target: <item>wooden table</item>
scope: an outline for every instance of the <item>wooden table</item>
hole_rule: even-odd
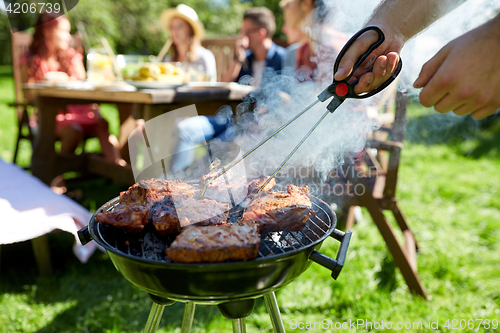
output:
[[[33,149],[31,170],[33,174],[44,182],[48,184],[58,175],[71,171],[95,173],[112,179],[117,182],[129,184],[135,183],[131,168],[117,165],[106,161],[100,155],[83,153],[79,155],[63,156],[57,153],[54,146],[55,138],[55,118],[58,112],[69,104],[112,103],[128,103],[138,105],[142,112],[142,118],[148,120],[161,113],[166,112],[188,105],[195,104],[200,115],[213,115],[221,106],[226,105],[236,106],[253,88],[232,83],[225,88],[206,88],[200,89],[185,87],[180,87],[176,89],[154,89],[131,91],[112,91],[85,89],[65,89],[31,84],[23,87],[26,92],[36,95],[38,111],[38,132]]]

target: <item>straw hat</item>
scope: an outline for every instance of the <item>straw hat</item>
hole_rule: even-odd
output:
[[[204,34],[204,29],[203,25],[199,19],[197,14],[194,9],[188,6],[183,4],[179,4],[176,8],[172,8],[164,11],[161,15],[160,19],[165,28],[169,31],[170,23],[173,17],[178,17],[183,19],[189,23],[193,30],[194,34],[199,40],[203,40]]]

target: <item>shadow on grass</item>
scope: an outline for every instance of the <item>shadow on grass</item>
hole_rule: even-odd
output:
[[[500,112],[481,120],[476,120],[469,115],[465,116],[458,116],[452,113],[442,114],[436,113],[428,114],[408,119],[406,133],[406,140],[412,143],[416,143],[428,145],[443,144],[455,146],[460,154],[474,158],[479,158],[486,155],[490,157],[500,158],[500,153],[497,146],[500,141]],[[474,143],[467,146],[466,143]]]

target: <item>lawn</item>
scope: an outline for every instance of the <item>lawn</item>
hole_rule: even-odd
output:
[[[331,280],[330,271],[314,264],[295,281],[276,293],[287,332],[307,331],[296,327],[302,323],[322,323],[365,322],[357,329],[347,325],[341,332],[366,332],[366,323],[370,322],[375,327],[391,322],[394,329],[373,328],[373,332],[394,331],[398,322],[408,325],[399,332],[453,332],[476,331],[480,322],[479,332],[499,332],[492,325],[492,320],[500,321],[500,197],[497,192],[500,187],[500,118],[493,118],[479,122],[471,118],[438,114],[413,102],[409,111],[409,121],[400,171],[397,196],[422,249],[418,257],[418,268],[421,279],[430,296],[429,302],[411,295],[380,234],[366,211],[355,227],[346,265],[337,281]],[[54,274],[45,278],[38,275],[29,242],[2,246],[0,280],[0,332],[141,332],[152,304],[146,293],[130,284],[116,270],[106,254],[98,252],[85,265],[78,262],[71,251],[72,237],[63,232],[50,235]],[[0,67],[0,157],[10,162],[16,133],[14,113],[6,104],[14,99],[9,67]],[[125,186],[98,178],[74,185],[83,188],[84,198],[82,204],[92,212]],[[198,305],[195,314],[193,332],[231,332],[231,322],[222,317],[215,306]],[[263,300],[259,299],[252,314],[246,320],[248,332],[271,332],[272,328]],[[177,303],[165,309],[158,332],[180,332],[184,304]],[[111,106],[105,106],[102,113],[110,121],[112,131],[117,131],[116,110]],[[321,251],[334,257],[339,243],[327,239]],[[452,329],[453,319],[466,321],[475,329]],[[27,165],[31,151],[28,145],[23,145],[20,165]],[[324,332],[329,330],[316,326],[307,332]],[[92,149],[98,150],[98,143],[92,143]]]

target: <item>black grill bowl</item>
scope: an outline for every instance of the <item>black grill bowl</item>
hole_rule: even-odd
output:
[[[161,260],[148,259],[124,252],[111,245],[110,237],[105,234],[105,228],[94,220],[95,213],[91,219],[87,230],[83,229],[79,231],[81,238],[88,240],[93,239],[100,245],[104,247],[117,270],[131,283],[151,294],[161,298],[178,301],[216,304],[229,301],[255,298],[284,286],[294,280],[310,266],[312,260],[332,270],[334,279],[342,268],[350,237],[350,232],[344,233],[335,229],[336,221],[336,215],[326,203],[316,198],[311,198],[315,209],[316,217],[312,217],[308,222],[308,231],[302,231],[302,235],[310,234],[315,236],[306,244],[291,246],[276,254],[264,254],[254,260],[209,264],[178,263]],[[323,242],[329,235],[343,242],[336,261],[317,252],[320,248]],[[97,212],[110,209],[118,202],[117,197],[101,207]],[[315,219],[326,221],[326,228],[318,228]],[[262,238],[270,238],[273,234],[267,234]]]

